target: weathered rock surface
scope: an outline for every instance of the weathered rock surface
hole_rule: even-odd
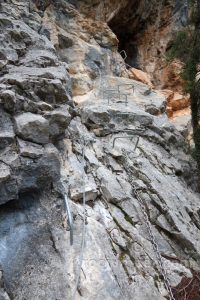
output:
[[[102,18],[117,20],[130,1],[106,1],[100,13],[98,9],[102,2],[97,0],[93,10],[90,1],[24,1],[9,0],[0,2],[0,38],[1,42],[0,59],[0,245],[0,299],[5,300],[48,300],[71,299],[78,274],[84,211],[82,204],[84,189],[86,193],[86,233],[80,277],[75,299],[120,300],[165,300],[168,296],[154,249],[145,224],[140,204],[133,190],[136,186],[143,200],[171,287],[176,287],[184,277],[192,278],[192,270],[200,271],[200,210],[199,195],[195,190],[195,165],[183,136],[166,117],[166,98],[141,82],[115,76],[121,74],[123,63],[117,51],[117,38]],[[68,196],[74,223],[74,243],[71,247],[69,228],[65,226],[64,193]],[[110,98],[104,92],[109,89],[115,90]],[[133,1],[129,8],[134,8],[137,1]],[[145,1],[140,1],[140,13]],[[76,95],[72,102],[71,94]],[[91,9],[95,14],[89,16]],[[130,10],[124,16],[125,21]]]
[[[3,149],[14,141],[15,134],[14,133],[13,126],[10,115],[8,114],[0,107],[0,149]]]
[[[2,204],[10,200],[12,200],[18,197],[18,191],[16,185],[16,179],[12,178],[11,173],[10,167],[4,163],[0,163],[1,170],[0,173],[0,203]]]
[[[28,112],[20,115],[15,118],[16,128],[16,133],[17,135],[25,140],[27,140],[40,144],[45,144],[49,142],[49,124],[47,120],[41,116],[37,115]]]
[[[43,155],[44,151],[44,148],[40,145],[30,142],[25,141],[20,139],[18,139],[19,151],[20,155],[24,157],[35,158],[37,158]]]
[[[10,300],[10,298],[4,289],[3,275],[1,270],[0,272],[0,299],[5,300]]]
[[[49,122],[49,133],[51,137],[57,137],[63,134],[64,134],[65,130],[69,124],[71,120],[71,116],[67,107],[61,107],[57,109],[56,109],[45,115]]]

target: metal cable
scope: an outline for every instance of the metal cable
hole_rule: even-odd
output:
[[[164,284],[168,293],[169,297],[170,300],[175,300],[174,296],[173,295],[169,280],[166,273],[163,262],[163,259],[159,250],[151,225],[148,215],[146,211],[146,207],[145,207],[143,199],[141,198],[139,192],[138,194],[138,190],[134,185],[134,179],[133,177],[131,168],[128,162],[128,158],[125,149],[122,150],[125,158],[125,166],[127,173],[129,177],[129,181],[133,189],[135,195],[137,199],[141,209],[145,223],[146,226],[155,252],[160,269],[161,274],[163,278]]]
[[[85,193],[86,177],[84,168],[85,164],[85,141],[83,141],[82,156],[82,162],[83,180],[83,223],[82,234],[81,249],[79,259],[79,263],[77,275],[75,286],[74,290],[72,294],[72,300],[75,300],[75,298],[78,287],[81,271],[83,260],[84,248],[85,244],[86,228],[86,195]]]
[[[69,202],[69,200],[66,192],[65,189],[63,180],[61,180],[62,188],[64,196],[64,209],[66,213],[66,215],[68,218],[68,222],[70,233],[70,244],[72,247],[73,243],[73,218],[70,207]]]
[[[70,244],[72,247],[73,243],[73,220],[69,204],[68,198],[66,192],[64,197],[65,201],[65,207],[67,212],[68,220],[70,231]]]

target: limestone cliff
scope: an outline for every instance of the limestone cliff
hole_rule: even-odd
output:
[[[197,274],[200,270],[200,210],[199,195],[196,191],[195,173],[196,169],[183,135],[170,123],[166,114],[166,98],[139,81],[128,78],[125,62],[117,50],[122,34],[126,34],[131,27],[138,30],[138,49],[145,43],[144,38],[158,21],[164,25],[164,15],[172,14],[173,19],[168,20],[170,28],[177,23],[177,16],[184,18],[184,1],[162,1],[162,14],[157,20],[158,1],[118,1],[112,0],[98,1],[5,0],[0,3],[0,211],[0,300],[38,300],[89,299],[159,300],[170,299],[166,284],[166,278],[176,300],[187,290],[188,283],[199,283]],[[73,245],[70,245],[70,233],[65,204],[66,195],[73,215]],[[165,281],[155,247],[156,242],[166,276]],[[154,244],[148,230],[148,221],[155,240]],[[140,54],[140,60],[147,64],[148,60]],[[82,237],[85,231],[85,242],[82,249]],[[190,299],[198,299],[193,292]],[[80,258],[83,253],[83,260],[80,267]],[[163,37],[165,45],[169,42]],[[81,204],[84,197],[86,205]],[[151,46],[150,51],[156,50]]]

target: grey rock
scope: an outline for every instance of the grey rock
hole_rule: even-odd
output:
[[[177,117],[175,119],[171,120],[172,123],[181,134],[186,138],[190,135],[188,134],[192,134],[192,129],[191,127],[193,126],[190,126],[191,122],[191,115],[185,115]]]
[[[18,59],[18,55],[16,51],[16,50],[8,48],[6,49],[5,47],[4,49],[0,49],[0,55],[1,59],[7,60],[9,62],[16,62]]]
[[[20,154],[21,156],[26,157],[32,158],[32,159],[41,157],[44,153],[44,149],[41,145],[37,145],[37,144],[21,140],[22,139],[18,139],[18,142]]]
[[[133,277],[133,280],[132,287],[135,292],[133,298],[133,299],[137,300],[138,299],[150,300],[148,299],[157,300],[161,300],[165,299],[157,292],[157,290],[148,284],[141,275],[136,275],[138,276]]]
[[[21,160],[20,172],[19,177],[19,191],[26,192],[30,190],[35,190],[44,191],[47,187],[51,186],[52,183],[57,181],[60,177],[60,160],[58,151],[53,145],[49,144],[44,147],[44,154],[37,159],[34,163],[29,159],[24,157]],[[33,153],[30,154],[33,155]]]
[[[83,192],[85,191],[86,202],[87,201],[94,201],[97,197],[98,193],[96,184],[93,178],[90,175],[90,177],[86,179],[85,188],[84,190],[84,185],[83,178],[77,178],[76,176],[70,185],[69,190],[70,194],[70,198],[75,201],[79,201],[83,199]]]
[[[94,151],[90,150],[91,149],[86,149],[85,154],[86,159],[89,161],[90,166],[95,167],[96,167],[96,168],[100,166],[100,163],[96,157]]]
[[[16,144],[6,147],[2,152],[1,150],[0,158],[1,162],[2,162],[9,166],[13,166],[17,168],[18,168],[20,164],[19,160],[19,156],[16,150],[18,150]]]
[[[58,33],[58,38],[59,48],[61,49],[65,49],[73,46],[74,42],[73,44],[73,40],[69,35],[67,36],[68,35],[63,35],[61,32],[59,35]]]
[[[0,183],[1,183],[7,180],[10,176],[10,168],[6,165],[1,163],[0,176]]]
[[[67,72],[64,66],[60,65],[62,66],[52,67],[41,68],[35,67],[24,67],[26,66],[18,67],[13,67],[9,69],[10,73],[13,78],[17,76],[16,75],[18,72],[20,74],[22,79],[30,76],[30,77],[34,76],[34,77],[50,79],[58,79],[56,80],[64,81],[67,76]],[[7,78],[6,75],[5,78]]]
[[[85,75],[73,75],[72,77],[71,75],[72,83],[73,96],[84,95],[91,91],[93,87],[93,83],[89,76]]]
[[[85,191],[86,201],[91,201],[95,200],[98,194],[97,187],[97,186],[92,175],[87,175],[83,169],[83,162],[78,159],[72,152],[71,154],[71,149],[68,148],[68,159],[65,163],[63,172],[62,176],[67,180],[69,187],[69,192],[70,198],[76,201],[79,201],[83,199],[84,185],[84,181],[85,183]]]
[[[23,106],[24,111],[26,112],[37,113],[35,114],[39,113],[40,114],[44,112],[45,111],[49,111],[53,110],[53,109],[52,105],[49,104],[45,102],[41,101],[36,102],[31,100],[27,100],[27,102],[25,99]]]
[[[71,116],[68,111],[67,107],[61,107],[57,109],[52,111],[52,112],[45,115],[49,122],[49,127],[50,136],[55,137],[62,135],[65,131],[69,124],[71,120]]]
[[[83,229],[83,175],[86,180],[86,200],[93,200],[86,203],[86,233],[81,272],[76,299],[133,300],[164,299],[168,296],[165,288],[157,258],[144,219],[139,202],[132,190],[126,167],[123,148],[126,152],[132,173],[131,179],[135,187],[140,190],[156,241],[163,258],[165,268],[171,284],[174,288],[186,276],[191,279],[191,269],[200,270],[200,254],[199,195],[188,187],[184,177],[190,177],[190,181],[194,181],[195,165],[185,146],[184,138],[167,120],[165,115],[154,116],[146,112],[145,109],[154,114],[162,114],[164,107],[164,99],[155,92],[148,94],[146,86],[126,78],[109,76],[115,73],[121,74],[120,65],[116,63],[120,55],[115,53],[117,38],[104,23],[92,19],[88,20],[66,1],[60,1],[59,9],[52,0],[50,7],[46,1],[44,16],[39,1],[12,1],[8,0],[1,3],[1,10],[4,14],[0,21],[2,57],[0,87],[5,96],[1,97],[1,105],[12,117],[2,109],[0,125],[1,133],[5,136],[8,131],[13,138],[0,146],[0,155],[0,215],[0,264],[3,271],[5,286],[1,286],[1,273],[0,277],[0,295],[7,300],[7,295],[16,300],[26,299],[35,300],[57,300],[70,299],[77,277]],[[134,83],[135,95],[124,86],[121,91],[128,94],[128,106],[114,98],[108,104],[102,95],[103,88],[118,88],[119,83]],[[67,71],[68,67],[73,74],[76,91],[79,95],[86,92],[96,85],[98,88],[82,98],[77,96],[77,108],[73,116],[80,116],[72,119],[68,114],[68,105],[71,100],[71,84]],[[74,243],[71,248],[69,241],[69,229],[62,226],[66,224],[63,196],[64,191],[74,199],[69,199],[74,221]],[[42,128],[47,121],[47,133],[52,130],[51,137],[56,146],[39,142],[29,138],[35,135],[35,128],[28,123],[32,118],[40,121],[37,128]],[[12,122],[21,116],[23,120],[27,113],[31,118],[26,118],[29,139],[23,140],[18,137],[16,143]],[[111,18],[116,14],[120,14],[123,4],[116,0],[106,0],[104,4],[106,18]],[[128,139],[129,132],[123,131],[143,127],[143,132],[136,131],[134,136],[141,136],[136,152],[134,150],[135,140]],[[80,7],[84,14],[91,14],[89,1],[69,1]],[[152,14],[150,1],[145,9],[140,1],[143,19]],[[113,138],[121,135],[127,139],[118,139],[113,149],[112,145]],[[97,0],[93,12],[100,10],[101,1]],[[84,164],[82,154],[84,139],[86,143]],[[100,71],[102,82],[93,82]],[[11,104],[5,105],[4,97],[8,97]],[[113,47],[109,49],[103,48],[98,45]],[[69,65],[63,64],[61,60],[66,61]],[[36,139],[41,135],[37,132]]]
[[[18,192],[17,183],[15,178],[11,176],[11,170],[9,166],[4,163],[0,162],[0,204],[3,204],[11,200],[19,198],[18,197]]]
[[[3,300],[10,300],[10,298],[5,290],[4,286],[3,275],[2,271],[0,269],[0,299]]]
[[[164,260],[164,264],[166,269],[168,270],[168,275],[170,282],[172,282],[175,286],[179,285],[182,279],[183,273],[186,278],[192,278],[193,276],[190,270],[179,263],[178,262],[175,264],[171,262],[168,260]]]
[[[39,110],[44,111],[49,111],[53,110],[53,107],[49,104],[45,102],[41,101],[37,102],[36,104],[39,109]]]
[[[133,104],[129,105],[124,112],[124,105],[121,104],[109,106],[102,102],[100,106],[91,102],[82,104],[80,108],[82,120],[84,124],[86,124],[92,128],[102,127],[107,129],[107,133],[114,131],[115,129],[124,130],[122,129],[134,128],[134,126],[140,127],[141,126],[147,126],[152,124],[153,120],[150,114],[146,113]],[[118,127],[120,123],[120,128]]]
[[[109,202],[112,202],[117,203],[127,199],[128,197],[125,191],[122,190],[122,188],[117,180],[116,176],[112,174],[113,173],[104,167],[100,167],[97,171],[97,175],[100,182],[101,189],[103,197]]]
[[[2,60],[1,58],[0,63],[0,70],[2,70],[8,63],[8,61],[6,60]]]
[[[45,68],[43,67],[46,67],[55,66],[59,64],[58,61],[58,59],[55,53],[54,54],[52,50],[51,52],[45,49],[44,50],[34,49],[30,49],[27,53],[26,55],[21,61],[22,64],[28,67],[34,67],[36,66]]]
[[[66,273],[62,271],[63,265],[63,257],[67,254],[57,251],[59,240],[67,244],[67,237],[63,238],[63,234],[66,235],[66,231],[61,228],[57,219],[55,209],[52,210],[51,219],[55,225],[53,231],[49,227],[46,208],[50,205],[52,208],[56,203],[50,194],[46,197],[40,198],[39,194],[33,192],[21,194],[19,201],[15,201],[12,205],[6,207],[2,207],[0,212],[1,218],[0,229],[5,234],[1,236],[0,247],[1,251],[0,258],[0,262],[4,272],[4,279],[7,292],[15,296],[13,297],[18,300],[24,297],[31,299],[42,299],[47,298],[52,300],[55,298],[62,300],[65,296],[70,297],[67,286],[68,286]],[[18,279],[18,286],[14,289],[12,283]],[[48,279],[44,276],[44,272],[48,273]],[[41,207],[39,199],[44,203]],[[50,292],[48,286],[53,286]],[[24,279],[27,284],[23,285]],[[25,274],[28,270],[29,276]],[[58,213],[60,218],[61,213]],[[54,242],[56,246],[54,249]]]
[[[44,118],[42,116],[30,113],[24,113],[14,118],[16,119],[15,120],[15,124],[16,130],[17,135],[23,139],[38,143],[39,144],[45,144],[49,142],[49,122]]]
[[[9,114],[7,113],[0,107],[0,149],[3,149],[9,145],[14,142],[14,138],[15,136],[13,128],[13,125]]]
[[[14,92],[10,90],[3,90],[0,94],[0,99],[2,99],[2,103],[4,107],[4,109],[11,113],[14,112],[15,108],[16,101],[16,97]]]
[[[0,296],[1,298],[0,299],[5,300],[10,300],[10,298],[6,292],[2,290],[0,290]]]

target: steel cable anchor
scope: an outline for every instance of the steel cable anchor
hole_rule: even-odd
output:
[[[63,187],[64,193],[64,207],[66,214],[68,218],[68,222],[70,231],[70,244],[72,247],[73,243],[73,219],[69,203],[69,200],[67,194],[65,190],[63,181],[61,181]]]

